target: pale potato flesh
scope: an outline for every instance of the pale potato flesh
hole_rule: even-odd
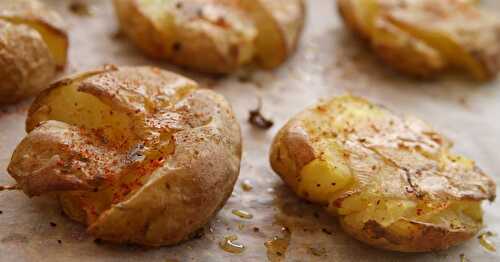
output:
[[[170,245],[188,239],[220,209],[230,195],[238,175],[241,155],[241,141],[239,127],[228,104],[223,97],[211,91],[198,88],[195,82],[175,74],[149,67],[109,67],[102,70],[90,71],[58,82],[39,96],[30,108],[26,128],[28,134],[18,146],[13,154],[8,170],[25,193],[31,197],[51,193],[57,195],[66,214],[71,218],[87,225],[89,233],[100,239],[122,243],[134,243],[153,246]]]
[[[56,75],[57,71],[64,68],[67,58],[68,40],[63,21],[59,15],[39,2],[34,0],[22,0],[16,1],[0,0],[0,74],[2,81],[0,85],[0,103],[11,103],[35,94],[46,88]]]
[[[296,47],[304,23],[305,9],[305,4],[303,0],[239,0],[239,4],[248,14],[254,21],[258,34],[255,40],[256,50],[256,61],[264,68],[274,68],[283,63],[290,54]]]
[[[186,1],[160,0],[114,0],[115,9],[123,31],[131,38],[134,43],[150,56],[165,59],[173,63],[200,71],[212,73],[229,73],[241,66],[250,63],[255,60],[262,66],[266,68],[273,68],[283,63],[295,48],[301,32],[305,13],[303,0],[284,1],[252,0],[190,0]]]
[[[472,237],[482,226],[481,200],[495,198],[496,184],[476,166],[474,161],[451,153],[451,143],[425,123],[415,118],[397,116],[388,110],[357,97],[343,96],[320,103],[294,117],[283,127],[274,140],[270,159],[272,167],[299,196],[322,206],[333,215],[338,216],[343,227],[347,232],[362,241],[380,248],[408,252],[421,252],[445,249]]]
[[[428,77],[437,75],[448,69],[456,69],[465,71],[478,80],[487,80],[495,77],[500,68],[500,19],[475,5],[479,1],[471,1],[449,0],[444,1],[418,0],[338,0],[339,10],[350,29],[359,34],[369,43],[377,54],[386,62],[395,68],[410,75],[421,77]]]

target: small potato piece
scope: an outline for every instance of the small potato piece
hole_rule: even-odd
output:
[[[155,0],[113,0],[115,10],[123,31],[128,35],[135,44],[151,57],[165,59],[173,63],[200,71],[211,73],[229,73],[241,66],[249,63],[256,59],[264,68],[273,68],[283,63],[294,49],[299,38],[305,16],[303,0],[200,0],[171,1]]]
[[[30,197],[51,193],[57,196],[65,213],[71,218],[87,225],[89,233],[97,238],[118,243],[134,243],[151,246],[172,245],[188,239],[214,216],[230,196],[239,172],[241,153],[241,140],[239,126],[227,101],[215,92],[198,88],[196,83],[178,75],[150,67],[109,67],[102,70],[90,71],[56,83],[37,98],[30,108],[26,127],[28,134],[17,147],[7,170],[16,180],[20,188]]]
[[[493,15],[474,6],[479,1],[465,0],[447,0],[443,1],[423,0],[338,0],[338,7],[348,27],[368,42],[374,50],[384,61],[400,71],[417,77],[429,77],[437,75],[446,69],[460,69],[468,72],[475,78],[479,80],[488,80],[494,78],[500,69],[500,20]]]
[[[63,69],[67,61],[68,38],[61,17],[56,13],[48,9],[36,0],[20,0],[16,1],[0,0],[0,80],[0,104],[15,102],[23,98],[36,94],[45,89],[55,76],[58,70]]]
[[[297,195],[310,201],[324,206],[329,213],[339,217],[342,226],[347,233],[362,241],[379,248],[407,252],[422,252],[446,249],[473,237],[482,226],[481,201],[487,199],[493,202],[496,192],[496,184],[477,167],[473,161],[450,153],[451,143],[422,121],[409,117],[400,117],[381,107],[376,106],[363,99],[350,96],[342,96],[321,103],[295,116],[279,131],[272,144],[270,159],[272,168],[291,188]]]

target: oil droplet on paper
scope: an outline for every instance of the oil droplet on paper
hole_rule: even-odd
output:
[[[244,219],[252,219],[253,217],[254,216],[250,213],[243,210],[233,210],[232,213],[237,216]]]
[[[252,190],[253,188],[253,186],[249,180],[244,180],[241,184],[241,188],[245,191],[247,192]]]
[[[482,247],[486,250],[492,252],[496,252],[496,246],[487,238],[492,237],[497,235],[492,232],[488,231],[489,232],[482,233],[478,236],[479,242]]]
[[[227,252],[231,253],[236,254],[242,253],[245,249],[245,246],[242,244],[234,242],[239,238],[235,235],[228,235],[230,236],[226,236],[219,244],[220,248]]]
[[[270,262],[279,262],[284,261],[286,252],[290,243],[290,232],[287,228],[283,228],[282,230],[283,236],[281,237],[275,236],[272,240],[266,241],[264,245],[266,246],[267,250],[267,256]]]

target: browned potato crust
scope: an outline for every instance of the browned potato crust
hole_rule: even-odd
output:
[[[97,238],[118,243],[133,243],[152,246],[176,244],[191,237],[193,233],[208,222],[224,204],[231,193],[239,172],[241,153],[241,140],[239,126],[227,101],[221,96],[212,91],[198,88],[196,83],[179,75],[149,67],[123,67],[92,71],[56,83],[37,98],[30,109],[27,121],[27,135],[15,150],[8,168],[9,172],[28,196],[35,196],[50,193],[57,194],[64,211],[69,217],[87,225],[89,233]]]
[[[68,40],[62,19],[58,14],[48,9],[37,0],[0,0],[0,76],[2,80],[0,84],[0,104],[16,102],[21,99],[35,94],[46,88],[55,76],[58,69],[63,69],[66,63],[67,57]]]
[[[274,68],[283,63],[296,47],[303,25],[305,14],[304,0],[196,0],[174,1],[148,0],[114,0],[115,10],[123,31],[128,35],[135,44],[151,57],[165,59],[173,63],[200,71],[212,73],[230,73],[242,65],[247,64],[255,60],[264,68]]]
[[[494,78],[500,69],[500,19],[485,11],[478,9],[475,5],[479,1],[459,0],[445,0],[441,1],[423,0],[337,0],[339,11],[349,29],[364,39],[385,62],[398,70],[409,75],[420,77],[431,77],[440,74],[447,69],[457,69],[465,71],[478,80],[488,80]]]
[[[322,102],[292,118],[280,131],[275,138],[271,149],[270,160],[273,170],[301,197],[325,207],[328,212],[339,217],[342,226],[347,233],[364,242],[379,248],[407,252],[422,252],[446,249],[473,237],[482,226],[481,200],[494,200],[496,188],[494,181],[482,172],[472,160],[451,153],[451,142],[418,119],[398,116],[386,109],[372,104],[364,99],[348,96],[343,96]]]

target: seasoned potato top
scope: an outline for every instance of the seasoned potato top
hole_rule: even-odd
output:
[[[296,163],[296,177],[290,183],[297,185],[301,182],[300,170],[306,167],[312,161],[325,161],[334,168],[350,174],[353,178],[352,184],[343,188],[334,187],[338,198],[363,190],[370,190],[373,194],[387,197],[431,201],[471,199],[475,200],[488,199],[493,200],[495,196],[495,183],[479,169],[472,160],[450,153],[451,143],[425,123],[413,117],[400,117],[381,107],[373,105],[362,99],[346,96],[323,102],[311,109],[300,114],[288,123],[275,141],[293,155],[289,155]],[[287,153],[275,152],[277,158]],[[307,192],[298,192],[307,197]],[[329,187],[333,185],[319,185]]]

